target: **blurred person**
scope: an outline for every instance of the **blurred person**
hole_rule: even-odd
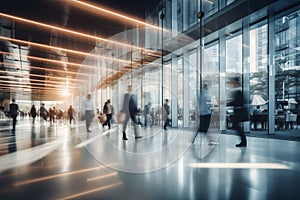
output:
[[[11,118],[12,116],[13,122],[13,131],[15,131],[16,124],[17,120],[18,112],[19,114],[19,108],[17,103],[16,105],[15,99],[12,99],[12,102],[9,106],[9,113]]]
[[[74,111],[74,110],[71,104],[67,111],[67,113],[70,125],[71,125],[72,119],[75,124]]]
[[[89,94],[88,93],[87,98],[83,105],[83,109],[85,113],[86,128],[87,132],[91,132],[90,127],[92,121],[94,116],[94,107],[93,103],[91,99],[91,94]]]
[[[261,110],[259,105],[257,105],[255,109],[253,111],[253,116],[257,116],[262,114],[262,110]],[[259,122],[255,121],[254,124],[254,129],[257,130],[257,123]],[[263,122],[260,122],[263,130],[264,127]]]
[[[227,106],[233,106],[234,112],[233,123],[233,127],[241,138],[241,142],[238,144],[236,144],[236,147],[246,147],[247,145],[247,141],[246,136],[243,130],[242,122],[249,121],[249,115],[248,108],[244,105],[245,103],[240,83],[240,81],[239,77],[233,77],[227,82],[228,86],[232,88],[230,92],[230,95],[228,99]]]
[[[138,128],[137,126],[138,122],[136,116],[136,115],[138,112],[136,95],[132,94],[132,87],[130,84],[127,88],[127,92],[124,96],[124,98],[122,112],[125,113],[125,119],[123,122],[123,140],[128,140],[127,136],[126,135],[126,130],[127,124],[130,118],[133,123],[135,138],[136,139],[142,138],[142,136],[139,136],[138,132]]]
[[[47,109],[45,108],[45,104],[43,103],[42,102],[39,112],[40,117],[41,117],[46,121],[47,121],[48,113]]]
[[[102,125],[102,126],[104,130],[104,126],[107,125],[109,130],[111,127],[111,123],[112,115],[114,114],[114,110],[110,99],[108,99],[105,103],[103,108],[103,112],[106,116],[106,120]]]
[[[167,126],[169,125],[170,121],[169,117],[170,113],[170,107],[168,103],[170,101],[167,99],[165,99],[165,102],[163,106],[163,110],[164,124],[164,130],[167,130]]]
[[[34,124],[35,123],[35,119],[37,115],[37,113],[35,105],[32,105],[30,112],[31,118],[32,116],[32,123]]]
[[[199,93],[200,97],[199,95],[198,101],[199,100],[198,104],[199,106],[198,105],[199,112],[198,110],[199,116],[199,122],[198,131],[203,133],[207,136],[209,140],[209,144],[213,144],[212,138],[207,134],[211,119],[211,96],[208,89],[207,84],[204,84],[203,87]]]
[[[144,116],[144,127],[146,128],[148,126],[150,118],[150,109],[151,103],[149,102],[146,104],[145,104],[143,112]]]

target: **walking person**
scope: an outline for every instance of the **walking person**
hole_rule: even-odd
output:
[[[18,114],[19,112],[19,108],[17,103],[16,105],[15,99],[12,99],[12,102],[9,106],[9,113],[13,120],[13,133],[15,130],[17,119]]]
[[[144,116],[144,127],[146,128],[150,122],[150,109],[151,103],[149,102],[146,104],[145,104],[143,112]]]
[[[67,113],[69,120],[70,126],[72,121],[72,119],[75,124],[74,114],[74,110],[72,106],[71,104],[67,111]]]
[[[109,130],[111,127],[111,123],[112,115],[114,114],[113,111],[113,106],[111,105],[111,101],[109,98],[105,103],[103,108],[103,112],[106,116],[106,120],[102,125],[102,126],[104,130],[104,126],[107,125]]]
[[[170,101],[167,99],[165,99],[165,102],[163,106],[164,110],[163,108],[164,112],[163,110],[164,124],[164,130],[167,130],[167,126],[168,126],[170,121],[169,117],[170,111],[170,107],[168,103]]]
[[[91,94],[89,94],[88,93],[87,98],[83,105],[83,109],[85,113],[86,128],[87,132],[91,132],[90,127],[92,121],[94,116],[94,107],[93,103],[91,99]]]
[[[196,134],[192,142],[193,144],[194,142],[196,137],[198,133],[198,132],[206,134],[209,140],[209,144],[213,144],[212,138],[207,134],[211,119],[211,96],[209,92],[207,84],[204,84],[203,87],[199,93],[198,102],[198,106],[199,122],[198,129]]]
[[[30,112],[31,118],[32,116],[32,123],[34,124],[35,123],[35,119],[37,115],[37,113],[35,105],[32,105]]]
[[[236,147],[246,147],[247,145],[247,141],[246,136],[243,130],[243,122],[248,121],[249,121],[249,115],[248,108],[244,105],[245,103],[241,87],[240,86],[240,81],[239,77],[235,77],[230,79],[227,83],[232,88],[230,93],[230,97],[228,99],[227,106],[233,106],[234,112],[233,123],[233,127],[241,138],[241,142],[238,144],[236,144]]]
[[[132,87],[130,84],[127,88],[127,92],[124,97],[122,113],[123,111],[125,114],[125,119],[123,122],[123,140],[128,140],[127,136],[126,135],[126,128],[129,120],[130,118],[133,124],[135,137],[135,139],[143,138],[141,137],[143,136],[139,136],[138,131],[138,122],[136,116],[136,115],[138,112],[137,104],[136,95],[132,94]]]
[[[42,117],[46,122],[49,114],[46,108],[45,109],[45,104],[43,103],[42,102],[39,112],[40,117]]]

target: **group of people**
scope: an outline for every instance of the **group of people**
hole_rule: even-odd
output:
[[[247,142],[245,134],[243,130],[242,122],[249,121],[249,116],[247,107],[246,107],[242,91],[240,87],[240,83],[239,78],[233,78],[226,83],[232,88],[230,97],[228,97],[227,106],[233,106],[234,110],[234,120],[233,118],[234,127],[241,139],[241,142],[235,146],[238,147],[247,147]],[[142,138],[138,130],[139,121],[137,116],[142,114],[138,108],[136,95],[132,91],[132,87],[131,85],[127,87],[127,92],[124,97],[122,110],[121,111],[125,116],[123,122],[122,130],[123,136],[122,135],[123,140],[128,140],[126,132],[128,123],[131,119],[134,131],[135,139],[139,139]],[[199,123],[197,133],[200,132],[207,134],[209,128],[211,117],[211,99],[207,84],[205,83],[199,93],[198,103]],[[87,132],[91,132],[90,127],[94,116],[94,105],[92,101],[91,94],[88,94],[86,100],[83,105],[84,114],[84,118],[86,122],[86,128]],[[107,125],[109,130],[111,127],[111,121],[114,114],[114,108],[109,98],[103,106],[103,113],[106,117],[102,124],[103,129]],[[163,116],[164,122],[163,129],[167,131],[167,127],[170,123],[170,112],[169,99],[165,99],[163,106]],[[15,131],[16,122],[19,110],[18,106],[13,98],[9,108],[9,113],[13,120],[13,131]],[[55,107],[47,111],[43,103],[39,110],[39,115],[45,119],[50,115],[50,121],[54,120],[54,116]],[[149,123],[150,103],[145,105],[144,109],[145,127]],[[70,125],[74,119],[74,110],[71,104],[67,111],[68,117]],[[30,114],[33,119],[33,124],[38,114],[35,105],[31,106]],[[197,134],[194,139],[196,138]]]

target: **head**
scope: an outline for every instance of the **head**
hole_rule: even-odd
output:
[[[165,99],[165,102],[168,103],[170,101],[167,99]]]
[[[12,102],[15,103],[15,99],[13,97]]]
[[[127,90],[129,93],[132,92],[132,87],[133,86],[129,85],[127,86]]]
[[[106,101],[109,103],[111,103],[111,100],[109,99]]]
[[[88,94],[87,97],[87,99],[91,99],[91,94]]]

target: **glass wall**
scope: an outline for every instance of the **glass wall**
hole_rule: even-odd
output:
[[[300,10],[283,15],[279,15],[275,21],[275,28],[274,26],[275,34],[274,38],[275,46],[275,54],[274,58],[276,75],[275,78],[275,94],[276,106],[275,110],[276,116],[276,121],[275,125],[277,130],[284,130],[293,129],[297,123],[297,117],[300,114],[298,105],[300,101],[300,71],[299,73],[300,67],[300,15],[299,17]]]
[[[243,19],[227,26],[223,29],[218,30],[218,34],[210,34],[203,41],[210,41],[205,46],[203,60],[201,60],[199,41],[192,42],[181,45],[177,40],[181,32],[195,23],[193,16],[200,5],[194,1],[173,0],[168,6],[172,7],[172,30],[177,33],[170,36],[164,31],[163,48],[170,48],[164,56],[163,67],[158,57],[151,65],[134,71],[130,78],[132,83],[140,86],[139,97],[140,107],[150,100],[157,115],[161,115],[161,108],[164,99],[169,98],[172,109],[172,126],[181,128],[196,127],[197,117],[195,113],[197,109],[197,91],[202,83],[209,83],[212,96],[213,112],[217,113],[213,123],[219,124],[222,115],[230,114],[231,110],[221,110],[221,102],[226,101],[227,91],[226,81],[220,80],[220,76],[226,79],[237,75],[243,82],[243,86],[249,86],[249,91],[245,91],[245,96],[249,99],[251,120],[250,131],[261,130],[267,130],[270,122],[270,116],[275,115],[274,121],[276,130],[286,130],[296,127],[296,120],[299,113],[300,91],[299,75],[300,65],[300,25],[299,10],[293,11],[275,16],[262,15],[260,19],[253,21],[249,18],[241,23]],[[235,1],[202,1],[204,9],[210,16],[223,6],[229,5]],[[146,45],[159,50],[161,40],[155,40],[161,32],[152,33],[146,32]],[[275,70],[274,90],[271,89],[270,72],[273,66]],[[262,116],[254,118],[254,111],[258,105]],[[274,108],[270,108],[269,100],[275,97],[276,102]],[[161,116],[155,119],[155,124],[161,125],[162,121]],[[228,129],[232,125],[229,119],[227,125]],[[275,21],[269,21],[270,17],[275,17]],[[249,79],[245,77],[245,72],[249,74]],[[249,65],[242,61],[249,61]],[[113,94],[113,90],[106,90]],[[155,42],[150,41],[153,37]]]
[[[250,116],[251,120],[250,129],[253,130],[267,130],[268,114],[267,116],[268,110],[268,105],[267,103],[269,98],[268,91],[268,26],[265,21],[261,23],[253,26],[252,25],[250,32],[250,102],[251,100],[250,107]]]

